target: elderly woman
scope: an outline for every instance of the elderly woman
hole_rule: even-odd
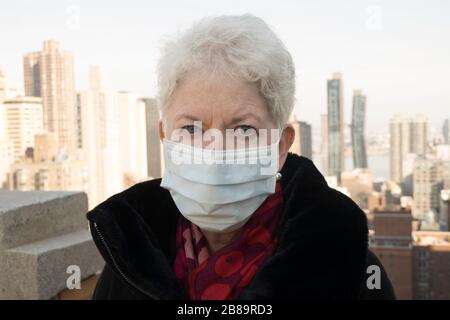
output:
[[[139,183],[101,203],[87,214],[94,240],[106,263],[94,293],[93,299],[394,299],[392,287],[379,261],[368,249],[368,229],[365,214],[350,198],[328,186],[324,178],[309,159],[288,152],[294,140],[294,129],[287,123],[293,107],[295,90],[295,72],[292,58],[281,41],[262,19],[247,14],[239,16],[221,16],[203,19],[165,45],[158,67],[158,103],[161,113],[159,133],[164,147],[165,169],[163,178]]]

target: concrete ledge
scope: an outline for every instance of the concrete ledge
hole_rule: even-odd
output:
[[[0,192],[0,250],[19,246],[28,243],[41,240],[46,238],[64,234],[87,228],[87,221],[84,214],[88,211],[87,200],[87,195],[81,192],[31,191],[27,192],[19,191]]]
[[[0,299],[52,299],[71,296],[84,297],[90,296],[89,290],[93,289],[94,281],[84,282],[90,284],[82,293],[74,294],[78,289],[68,290],[67,281],[69,277],[74,278],[74,273],[67,273],[67,268],[73,265],[79,267],[79,281],[90,278],[102,269],[104,262],[95,245],[88,230],[88,223],[86,219],[86,213],[88,209],[87,195],[83,192],[11,191],[0,192]]]
[[[81,280],[85,279],[99,271],[103,266],[103,260],[97,251],[90,234],[86,229],[72,233],[36,242],[11,249],[6,250],[3,256],[4,261],[1,265],[0,272],[8,270],[9,274],[6,280],[0,288],[0,299],[48,299],[55,296],[59,293],[67,288],[66,281],[71,274],[66,273],[68,265],[75,265],[79,267],[81,271]]]

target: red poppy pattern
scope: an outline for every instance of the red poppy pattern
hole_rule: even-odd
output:
[[[177,253],[173,266],[176,276],[186,290],[188,297],[193,300],[233,300],[238,299],[241,292],[251,281],[262,265],[272,254],[277,242],[276,232],[282,212],[283,202],[280,183],[277,181],[275,193],[269,196],[258,209],[254,212],[241,231],[233,241],[215,252],[211,254],[206,239],[199,228],[181,215],[178,223],[176,239]]]

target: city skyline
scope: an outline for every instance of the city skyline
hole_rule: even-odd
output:
[[[67,299],[66,264],[79,263],[92,287],[77,296],[90,298],[101,271],[95,258],[95,243],[103,256],[127,281],[134,268],[126,256],[116,255],[137,241],[146,248],[166,243],[158,236],[147,244],[148,231],[168,226],[174,215],[189,217],[207,214],[212,224],[217,212],[230,216],[227,208],[248,207],[247,200],[230,197],[267,184],[261,198],[274,192],[283,205],[275,214],[298,212],[308,219],[310,238],[301,237],[317,252],[323,248],[316,233],[348,238],[360,249],[364,243],[368,264],[374,253],[391,282],[397,299],[450,299],[450,247],[450,50],[450,44],[441,39],[450,29],[450,2],[437,9],[414,1],[393,4],[383,0],[376,3],[352,0],[344,4],[321,0],[311,3],[286,1],[274,8],[272,3],[253,0],[216,5],[202,0],[174,5],[172,0],[157,5],[130,0],[126,5],[65,1],[56,3],[19,0],[0,12],[4,41],[0,42],[0,201],[0,228],[6,235],[0,239],[0,269],[10,276],[0,278],[0,298]],[[225,49],[245,45],[248,50],[239,49],[239,55],[210,55],[202,65],[187,61],[179,64],[193,85],[182,88],[174,71],[159,69],[163,83],[175,84],[164,100],[155,90],[159,40],[200,18],[213,14],[239,14],[248,12],[262,18],[281,37],[294,60],[297,72],[297,102],[291,115],[292,89],[288,99],[279,99],[284,84],[293,82],[290,62],[275,82],[262,75],[259,92],[265,101],[247,100],[252,112],[264,115],[255,125],[241,117],[229,106],[255,96],[233,84],[230,90],[191,76],[190,71],[224,58],[231,61],[251,57],[256,45],[258,60],[248,62],[247,76],[253,74],[255,65],[267,63],[259,57],[271,52],[270,37],[258,39],[257,29],[247,30],[244,37],[230,37],[230,23],[197,29],[209,46],[201,46],[197,34],[180,43],[189,44],[184,51],[176,46],[166,57],[184,52],[187,58],[211,54],[220,42]],[[257,156],[244,145],[217,144],[213,145],[235,155],[245,155],[244,167],[232,166],[215,152],[217,167],[201,160],[195,168],[176,161],[170,146],[177,141],[162,145],[162,137],[178,140],[170,133],[178,128],[188,129],[194,120],[193,139],[207,137],[209,131],[195,130],[196,119],[208,122],[209,129],[269,128],[282,115],[279,126],[290,125],[277,143],[283,153],[273,155],[281,161],[268,179],[261,180],[266,158],[260,151]],[[164,123],[160,123],[159,101],[170,101],[174,97],[180,102],[176,109],[163,110]],[[274,60],[265,66],[275,76],[282,59],[269,54]],[[248,172],[255,177],[247,184],[233,179]],[[199,158],[182,140],[182,157],[193,152],[196,166]],[[322,256],[307,252],[306,266]],[[179,123],[174,112],[183,111],[189,120]],[[212,117],[202,117],[194,108],[200,105]],[[191,210],[177,202],[177,197],[189,199]],[[241,61],[220,71],[227,72],[243,66]],[[188,175],[195,171],[200,178],[212,176],[213,182]],[[119,233],[126,241],[110,242]],[[260,20],[246,16],[233,21]],[[220,211],[203,210],[209,207],[221,207]],[[329,247],[336,253],[344,246]],[[178,65],[171,60],[161,65]],[[167,183],[171,178],[179,187]],[[137,227],[128,235],[129,226]],[[324,224],[323,232],[315,227]],[[232,114],[230,122],[223,117]]]
[[[379,1],[376,5],[367,1],[350,1],[344,5],[326,1],[305,4],[288,1],[279,7],[272,7],[267,3],[254,1],[225,3],[219,8],[204,1],[196,1],[188,5],[180,3],[149,4],[145,8],[131,1],[126,7],[108,3],[108,16],[102,3],[89,4],[85,1],[52,3],[43,1],[38,4],[23,0],[5,5],[0,15],[4,42],[0,46],[2,57],[0,68],[8,79],[22,88],[22,56],[27,52],[39,50],[43,41],[47,39],[55,39],[75,57],[75,87],[77,92],[87,89],[88,66],[101,63],[106,75],[105,87],[115,90],[129,90],[144,96],[155,96],[155,67],[160,43],[164,36],[185,27],[202,16],[221,13],[239,13],[248,12],[261,16],[275,29],[292,53],[298,74],[296,114],[298,119],[311,123],[314,129],[320,125],[320,114],[326,111],[326,85],[323,80],[334,72],[342,72],[344,79],[344,108],[350,110],[353,89],[362,89],[367,97],[367,130],[388,131],[387,123],[393,111],[415,113],[427,109],[430,125],[440,129],[443,110],[450,106],[450,61],[450,44],[440,40],[442,34],[450,34],[450,21],[446,19],[450,4],[441,2],[435,6],[423,6],[419,1],[390,3],[386,1]],[[121,28],[116,27],[114,16],[121,19]],[[349,125],[351,113],[346,112],[345,123]],[[24,4],[31,10],[21,11]]]

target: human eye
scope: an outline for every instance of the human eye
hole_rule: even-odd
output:
[[[235,134],[239,136],[239,135],[248,136],[257,135],[257,130],[255,127],[248,125],[240,125],[235,128]]]
[[[190,134],[194,134],[200,132],[201,132],[201,128],[195,125],[184,125],[186,126],[182,126],[181,129],[185,130]]]

